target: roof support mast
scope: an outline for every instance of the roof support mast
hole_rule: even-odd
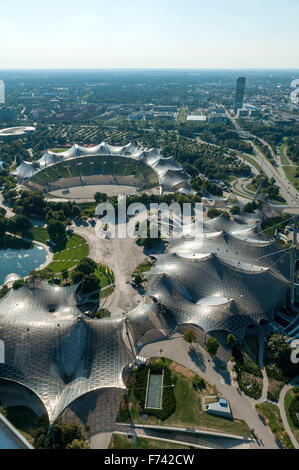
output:
[[[294,312],[295,306],[295,287],[296,265],[296,257],[297,235],[297,229],[296,225],[297,219],[296,215],[293,219],[293,241],[292,246],[290,251],[291,255],[290,270],[290,300],[291,312]]]

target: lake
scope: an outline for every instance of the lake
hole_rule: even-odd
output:
[[[11,248],[0,250],[0,284],[4,283],[7,275],[14,273],[22,277],[27,276],[31,270],[38,269],[41,265],[45,263],[47,256],[47,251],[39,245],[35,244],[32,249],[11,249]]]

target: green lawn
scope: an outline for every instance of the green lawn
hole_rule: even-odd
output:
[[[295,188],[299,190],[299,177],[296,177],[296,166],[289,166],[291,161],[292,160],[288,159],[286,155],[287,151],[287,144],[286,142],[282,144],[280,148],[281,160],[283,167],[286,176],[290,182]]]
[[[114,274],[111,269],[110,269],[106,266],[99,264],[94,273],[99,281],[101,289],[113,283],[114,281]]]
[[[107,297],[113,293],[114,289],[114,287],[112,286],[109,287],[100,291],[99,296],[101,298]]]
[[[284,402],[286,414],[289,425],[298,443],[299,443],[299,429],[295,427],[291,419],[289,414],[288,409],[291,403],[291,402],[295,396],[294,392],[295,388],[289,390],[286,395],[285,398],[285,404]]]
[[[50,150],[53,152],[59,153],[62,152],[69,150],[69,148],[54,148]]]
[[[42,227],[32,227],[32,228],[30,231],[32,234],[34,240],[37,241],[41,242],[45,244],[47,243],[45,242],[49,239],[49,235],[47,229]]]
[[[128,438],[128,436],[121,434],[113,433],[109,445],[108,449],[169,449],[190,449],[194,447],[190,446],[187,446],[169,442],[157,440],[153,438],[149,438],[137,437],[137,443]]]
[[[292,449],[293,447],[292,443],[289,437],[284,428],[279,408],[277,405],[267,402],[255,405],[259,413],[264,417],[272,432],[274,434],[277,436],[284,446],[284,447],[288,449]]]
[[[172,375],[175,379],[174,393],[176,398],[176,408],[175,412],[163,421],[153,416],[148,416],[146,424],[153,424],[169,426],[201,428],[249,437],[251,436],[251,432],[247,425],[244,421],[238,419],[230,420],[205,413],[202,409],[203,405],[203,398],[212,387],[206,383],[206,390],[200,391],[193,388],[191,379],[171,369]],[[138,424],[143,424],[140,414],[138,401],[131,387],[129,394],[129,404],[131,419]],[[120,412],[119,418],[126,422],[127,414],[123,408]],[[167,365],[172,362],[168,361]]]
[[[137,266],[133,273],[134,275],[149,271],[151,269],[152,265],[149,261],[146,261]]]
[[[66,245],[63,250],[56,252],[54,256],[53,260],[47,268],[51,270],[55,273],[61,273],[64,269],[68,270],[76,266],[80,260],[88,256],[89,249],[88,245],[85,240],[80,235],[73,234],[68,236]]]

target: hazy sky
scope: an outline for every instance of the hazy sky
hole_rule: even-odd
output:
[[[50,67],[61,68],[93,68],[116,67],[143,68],[180,68],[189,67],[198,68],[281,67],[299,68],[299,0],[79,0],[9,0],[1,2],[0,35],[0,68]]]

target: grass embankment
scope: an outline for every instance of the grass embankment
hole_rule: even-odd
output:
[[[32,235],[33,239],[33,240],[46,244],[47,240],[49,239],[49,235],[47,229],[42,227],[32,227],[30,231]]]
[[[240,152],[236,152],[240,158],[244,160],[249,163],[257,169],[260,174],[262,170],[260,165],[256,162],[254,158],[251,157],[246,154]]]
[[[108,449],[169,449],[190,449],[194,447],[190,446],[186,446],[170,442],[163,441],[154,439],[155,438],[149,438],[137,437],[136,441],[134,442],[127,436],[123,434],[113,433],[109,445]]]
[[[133,273],[133,275],[141,274],[150,270],[152,266],[152,264],[148,261],[146,261],[137,266]]]
[[[143,437],[138,437],[134,443],[127,435],[121,434],[113,433],[109,445],[108,449],[193,449],[193,446],[185,446],[182,444],[176,444],[173,442],[162,441],[158,439]]]
[[[32,410],[24,406],[11,406],[6,408],[7,414],[7,418],[24,437],[32,444],[33,442],[33,432],[37,425],[38,417]]]
[[[230,420],[208,414],[203,411],[205,400],[205,396],[218,394],[215,388],[206,382],[204,388],[200,389],[193,387],[192,380],[195,375],[193,372],[168,359],[164,359],[163,363],[171,372],[172,379],[174,383],[174,393],[176,401],[176,407],[174,412],[167,418],[163,421],[154,416],[149,415],[146,421],[147,424],[182,427],[193,427],[198,429],[202,429],[227,433],[249,437],[251,436],[251,432],[247,425],[244,421],[238,419]],[[139,402],[134,393],[134,378],[132,383],[128,382],[129,394],[129,405],[130,415],[128,412],[128,408],[123,399],[121,405],[118,420],[122,422],[128,422],[131,420],[137,424],[145,423],[141,418]],[[158,358],[151,358],[152,362],[158,361]],[[177,371],[180,367],[183,373]]]
[[[293,388],[287,392],[285,398],[285,402],[284,404],[287,418],[289,425],[293,433],[293,434],[299,444],[299,428],[294,425],[292,421],[290,416],[289,409],[290,405],[295,398],[296,397],[295,390],[299,389],[297,388]],[[298,391],[297,391],[297,395],[298,393]]]
[[[286,142],[281,145],[280,150],[281,160],[283,168],[284,171],[287,178],[294,187],[298,190],[299,190],[299,178],[296,174],[296,168],[295,163],[293,166],[289,166],[293,163],[290,159],[287,158],[287,144]]]
[[[53,261],[46,267],[51,271],[56,274],[60,273],[64,270],[68,270],[73,268],[77,265],[79,261],[88,256],[89,248],[87,243],[84,238],[76,234],[72,234],[67,237],[67,241],[60,248],[58,245],[57,249],[54,249],[55,255],[54,253]],[[46,228],[37,227],[33,227],[31,230],[32,235],[34,240],[39,241],[46,244],[46,242],[49,238],[48,232]]]
[[[259,413],[263,417],[270,428],[273,434],[278,438],[285,448],[292,449],[293,447],[292,443],[287,433],[284,428],[279,408],[277,405],[267,402],[265,402],[260,404],[256,404],[256,408]]]

